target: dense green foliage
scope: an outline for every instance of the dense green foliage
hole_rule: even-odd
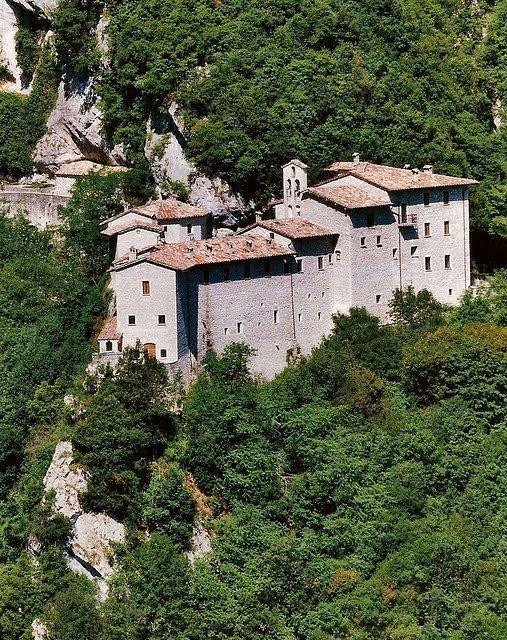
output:
[[[28,96],[7,92],[0,92],[0,176],[18,177],[30,173],[32,169],[31,153],[37,141],[45,132],[47,119],[56,99],[57,79],[54,56],[50,47],[46,46],[42,51],[33,83],[32,90]]]
[[[441,309],[427,293],[399,292],[391,305],[398,323],[385,327],[361,308],[335,318],[334,332],[308,357],[295,362],[269,384],[253,379],[248,370],[249,348],[233,344],[219,356],[209,352],[203,371],[184,397],[181,414],[163,367],[136,348],[127,350],[115,375],[106,368],[99,386],[93,376],[73,388],[80,408],[77,414],[62,405],[65,379],[41,383],[33,400],[23,399],[30,416],[30,444],[20,477],[2,508],[0,583],[0,626],[4,638],[23,638],[35,616],[43,619],[53,640],[120,640],[275,638],[281,640],[384,639],[501,640],[507,631],[507,577],[502,539],[505,516],[506,471],[507,307],[505,275],[498,273],[489,289],[477,297],[466,296],[458,309]],[[60,553],[71,523],[51,514],[51,500],[40,506],[40,483],[57,437],[71,437],[78,457],[91,474],[87,493],[82,498],[87,509],[102,510],[129,524],[128,543],[118,554],[119,570],[106,603],[97,604],[92,584],[67,572]],[[86,253],[97,230],[95,215],[86,234],[86,199],[79,187],[67,215],[65,269],[72,265],[81,278],[93,282]],[[21,222],[3,221],[5,274],[12,283],[12,261],[27,245],[23,234],[30,234],[30,256],[62,251]],[[214,532],[213,551],[190,568],[184,555],[196,517]],[[52,295],[39,297],[32,284],[30,297],[17,313],[36,322]],[[30,562],[23,550],[28,533],[40,539],[39,566]],[[93,177],[93,193],[108,192],[109,179]],[[40,277],[52,281],[46,270]]]
[[[503,233],[506,201],[505,131],[493,127],[493,110],[498,96],[505,104],[506,10],[505,0],[468,3],[463,0],[387,1],[334,0],[285,2],[279,0],[229,1],[217,3],[210,0],[114,0],[107,3],[109,40],[108,65],[99,67],[93,30],[103,3],[98,0],[74,0],[61,4],[55,19],[59,55],[80,74],[86,66],[99,76],[106,128],[114,142],[124,142],[135,164],[141,163],[147,117],[165,111],[173,98],[183,106],[189,131],[189,152],[203,171],[226,178],[234,189],[263,201],[278,190],[280,164],[296,154],[309,164],[314,174],[332,161],[358,151],[371,160],[401,165],[407,162],[419,166],[431,162],[439,171],[476,177],[484,181],[476,194],[473,218],[475,226]]]

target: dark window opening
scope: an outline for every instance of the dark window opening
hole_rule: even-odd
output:
[[[128,318],[128,324],[131,325],[135,325],[136,323],[136,316],[134,315],[129,315]]]
[[[113,350],[113,348],[112,341],[106,341],[105,348],[105,350],[109,352]]]
[[[143,295],[150,295],[150,282],[148,281],[142,281],[142,291]]]
[[[165,349],[161,349],[160,352],[160,357],[162,358],[166,358],[167,356],[167,350]]]
[[[164,315],[158,315],[158,324],[161,325],[165,325],[166,323],[166,316]]]
[[[320,256],[318,258],[318,268],[319,270],[323,270],[324,266],[323,262],[323,258],[324,257]]]

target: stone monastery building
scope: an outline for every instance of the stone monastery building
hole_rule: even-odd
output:
[[[211,237],[210,214],[201,208],[173,200],[157,201],[129,210],[103,222],[103,234],[113,239],[114,259],[110,271],[116,302],[116,314],[107,321],[99,336],[100,360],[116,363],[123,347],[141,341],[148,353],[190,379],[203,355],[210,347],[219,352],[230,342],[245,342],[257,351],[251,362],[252,370],[270,379],[285,367],[289,350],[307,355],[332,328],[332,315],[361,305],[385,321],[394,289],[413,285],[416,290],[427,288],[441,302],[455,304],[470,284],[469,227],[469,189],[477,181],[435,174],[430,166],[418,169],[402,169],[362,162],[356,154],[352,162],[337,162],[326,169],[326,180],[315,186],[307,186],[307,166],[295,159],[283,167],[284,198],[273,205],[274,218],[261,220],[231,236]]]

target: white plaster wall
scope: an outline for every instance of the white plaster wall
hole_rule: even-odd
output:
[[[430,190],[430,206],[423,206],[423,191],[401,193],[397,195],[396,204],[398,209],[400,203],[407,202],[409,215],[417,213],[417,229],[401,229],[401,280],[403,288],[412,284],[416,290],[427,289],[440,301],[447,304],[457,304],[462,294],[470,285],[469,220],[468,190],[460,188],[449,189],[450,195],[449,205],[443,205],[443,190]],[[451,269],[445,269],[443,257],[447,254],[451,256]],[[424,237],[424,224],[430,223],[431,237]],[[431,257],[431,271],[425,271],[425,256]],[[444,223],[447,219],[450,224],[450,235],[444,235]],[[410,247],[417,247],[415,255],[411,255]]]
[[[367,226],[367,212],[351,212],[351,269],[352,273],[351,306],[363,306],[383,320],[387,320],[388,304],[392,297],[394,291],[399,285],[399,237],[397,219],[391,211],[387,209],[371,211],[374,216],[374,224],[371,228]],[[366,245],[361,247],[361,240],[364,236]],[[380,243],[376,242],[380,235]],[[377,303],[377,295],[381,296]],[[393,257],[393,250],[397,251]]]
[[[207,216],[196,218],[183,219],[171,222],[167,221],[163,223],[165,239],[167,243],[174,243],[185,242],[191,239],[200,240],[208,237],[207,230]],[[191,225],[192,229],[191,234],[188,234],[187,225]]]
[[[115,281],[117,317],[118,330],[123,334],[123,347],[135,345],[136,341],[140,340],[142,344],[155,342],[157,358],[163,362],[170,363],[178,360],[178,345],[176,280],[175,271],[148,263],[142,262],[125,269],[120,270],[115,273]],[[142,283],[145,279],[150,282],[150,295],[146,296],[142,294]],[[166,315],[166,325],[162,326],[158,324],[158,314]],[[136,325],[128,325],[128,315],[136,315]],[[167,349],[167,358],[162,359],[160,355],[160,349]]]
[[[151,246],[156,245],[160,233],[156,230],[151,231],[146,229],[139,228],[130,230],[117,236],[116,253],[117,258],[128,253],[130,248],[134,247],[139,250]]]
[[[335,260],[333,272],[333,311],[347,312],[353,304],[351,296],[352,284],[351,259],[351,244],[352,224],[349,216],[312,198],[303,199],[304,218],[316,224],[329,229],[338,235],[335,250]],[[341,255],[339,261],[336,251]]]

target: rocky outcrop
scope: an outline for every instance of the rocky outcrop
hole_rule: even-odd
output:
[[[73,524],[73,531],[66,550],[69,568],[76,572],[86,576],[97,584],[101,599],[106,598],[108,593],[107,579],[114,573],[114,565],[112,559],[112,543],[123,543],[125,539],[125,526],[103,513],[87,513],[83,511],[80,502],[80,494],[87,488],[87,477],[83,468],[75,464],[73,457],[72,443],[65,441],[58,444],[43,482],[45,490],[54,492],[54,508],[57,513],[61,513],[70,519]]]
[[[209,531],[205,528],[204,523],[201,519],[199,519],[194,526],[190,540],[190,549],[186,554],[190,564],[193,565],[195,561],[212,551],[212,539]]]
[[[31,629],[32,640],[47,640],[48,636],[47,626],[38,618],[32,622]]]
[[[148,121],[145,153],[148,160],[156,183],[162,193],[170,191],[172,183],[181,183],[188,191],[188,200],[192,204],[201,206],[212,213],[215,221],[226,226],[233,226],[237,224],[237,217],[252,207],[252,203],[246,203],[242,198],[231,193],[229,186],[218,178],[210,178],[199,172],[193,164],[186,158],[185,149],[187,145],[183,122],[178,112],[178,105],[173,102],[169,107],[167,116]]]
[[[34,162],[45,167],[52,172],[58,171],[62,166],[79,161],[85,160],[104,165],[123,165],[127,162],[121,145],[117,145],[113,148],[109,147],[102,133],[102,114],[97,105],[98,98],[91,78],[84,81],[75,81],[68,86],[63,79],[59,85],[57,101],[47,123],[47,133],[39,140],[34,153]]]

